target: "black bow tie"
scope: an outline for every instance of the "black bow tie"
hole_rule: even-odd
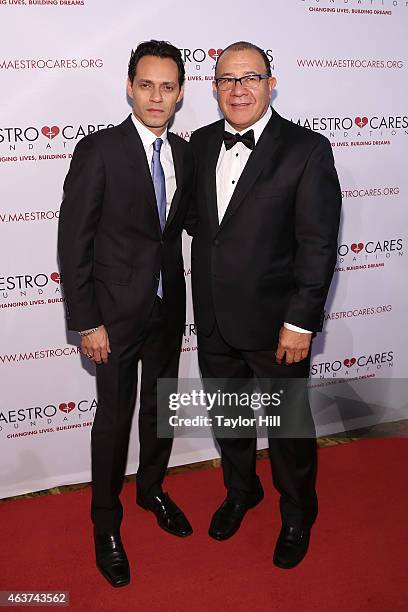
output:
[[[229,132],[225,131],[223,137],[226,150],[228,150],[233,147],[236,143],[241,142],[247,147],[252,150],[253,150],[255,146],[254,132],[252,129],[241,135],[237,133],[235,135]]]

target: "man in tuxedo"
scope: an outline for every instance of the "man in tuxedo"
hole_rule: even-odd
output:
[[[310,365],[310,350],[313,333],[321,329],[325,302],[335,265],[341,201],[341,194],[329,141],[324,137],[285,120],[269,106],[275,83],[267,57],[261,49],[251,43],[239,42],[228,46],[218,58],[213,86],[224,119],[195,131],[190,141],[197,161],[197,174],[195,207],[189,220],[192,235],[192,283],[200,369],[204,379],[249,379],[254,376],[261,380],[303,379],[305,389]],[[269,436],[269,448],[274,484],[279,492],[282,526],[274,554],[274,563],[281,568],[292,568],[302,560],[307,551],[311,527],[317,516],[317,499],[315,489],[316,465],[316,437],[291,436]],[[252,437],[219,437],[227,497],[212,518],[209,535],[218,540],[226,540],[237,531],[246,512],[262,500],[264,491],[256,474],[256,434]],[[295,409],[307,419],[311,413],[306,392]]]
[[[162,488],[172,444],[171,439],[157,438],[156,394],[158,377],[177,379],[180,348],[185,321],[185,287],[181,235],[191,191],[194,167],[188,143],[166,129],[182,97],[185,73],[180,51],[169,43],[151,40],[140,44],[132,54],[129,64],[127,92],[132,101],[132,112],[121,125],[86,136],[77,144],[65,183],[59,223],[59,252],[62,280],[65,292],[68,328],[79,331],[83,353],[96,364],[98,403],[91,435],[92,461],[92,515],[97,566],[112,586],[123,586],[130,581],[129,563],[119,534],[123,512],[119,497],[126,465],[129,437],[136,396],[138,361],[142,363],[139,421],[140,455],[137,476],[137,504],[155,514],[160,527],[177,536],[189,536],[193,530],[184,514]]]

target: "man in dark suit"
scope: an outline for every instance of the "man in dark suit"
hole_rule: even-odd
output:
[[[269,105],[276,81],[271,75],[270,65],[264,51],[249,43],[241,42],[227,47],[218,59],[213,87],[225,119],[196,130],[190,140],[197,162],[196,204],[189,221],[192,235],[192,281],[195,316],[198,333],[198,355],[201,372],[205,379],[247,379],[253,376],[263,380],[290,379],[307,379],[309,373],[311,336],[322,328],[324,305],[335,266],[341,195],[330,144],[326,138],[283,119]],[[292,568],[306,555],[311,527],[317,516],[317,499],[315,489],[316,463],[316,438],[300,436],[269,438],[269,447],[274,483],[280,494],[282,528],[274,551],[274,561],[280,568]],[[209,534],[217,540],[227,539],[237,531],[246,512],[263,499],[262,486],[256,474],[256,437],[219,437],[227,498],[212,518]],[[303,392],[300,406],[294,406],[307,420],[310,413],[307,394]]]
[[[161,488],[171,451],[172,440],[157,436],[156,391],[158,378],[177,378],[180,348],[185,319],[185,287],[181,235],[192,186],[193,164],[188,143],[166,129],[183,95],[184,67],[179,50],[164,41],[150,41],[140,44],[132,54],[129,65],[127,93],[132,100],[133,112],[121,125],[85,137],[77,145],[65,183],[59,223],[59,256],[67,309],[68,329],[80,331],[83,352],[96,364],[98,405],[92,430],[92,516],[98,568],[113,586],[123,586],[130,581],[129,563],[119,534],[123,511],[119,498],[126,464],[129,437],[136,396],[138,361],[142,362],[139,421],[140,457],[137,475],[137,504],[155,514],[160,527],[177,536],[189,536],[192,529],[185,515]]]

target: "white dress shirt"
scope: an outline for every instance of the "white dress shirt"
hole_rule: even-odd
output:
[[[227,150],[224,143],[221,148],[216,169],[216,182],[217,198],[218,218],[220,224],[225,213],[238,181],[252,152],[253,151],[241,142],[237,142],[231,149]],[[257,122],[241,131],[236,131],[225,119],[225,130],[233,134],[237,133],[242,134],[252,129],[254,133],[255,146],[272,115],[272,111],[269,106],[267,111]],[[286,322],[283,324],[288,329],[302,333],[311,333],[310,331]]]
[[[167,219],[169,211],[177,186],[173,159],[171,147],[167,137],[167,128],[160,137],[163,142],[160,152],[160,159],[163,169],[165,177],[166,197],[166,219]],[[153,143],[159,137],[154,134],[134,116],[132,112],[131,117],[141,139],[144,147],[150,171],[152,174]]]

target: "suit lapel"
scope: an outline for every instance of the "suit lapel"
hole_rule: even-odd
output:
[[[120,126],[124,136],[123,141],[126,152],[130,165],[133,169],[138,179],[143,186],[143,190],[152,212],[154,221],[161,235],[161,229],[155,193],[152,178],[143,144],[130,116],[129,116]]]
[[[169,225],[174,217],[181,198],[183,186],[184,174],[183,153],[182,148],[173,134],[169,132],[168,135],[169,143],[171,147],[175,172],[177,187],[171,203],[169,213],[166,222],[165,228]]]
[[[218,159],[223,141],[223,133],[224,121],[222,120],[216,124],[214,133],[208,141],[206,156],[206,161],[204,169],[205,177],[206,200],[208,204],[208,211],[212,228],[214,234],[218,231],[219,227],[217,200],[216,177],[216,170]]]
[[[255,148],[252,152],[239,179],[220,225],[220,231],[236,211],[242,203],[245,197],[249,192],[265,166],[273,164],[279,152],[280,117],[274,110],[272,116],[267,124],[259,139]]]

